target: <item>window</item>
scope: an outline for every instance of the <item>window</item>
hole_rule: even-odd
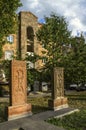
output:
[[[31,40],[29,41],[34,41],[34,32],[32,27],[30,26],[28,27],[27,28],[27,39]]]
[[[7,38],[7,41],[11,43],[13,43],[13,35],[9,35]]]
[[[33,52],[34,48],[33,50],[34,46],[33,48],[34,44],[34,32],[32,27],[30,26],[28,27],[27,28],[27,52]]]
[[[13,54],[13,51],[11,51],[7,50],[6,52],[5,50],[5,60],[12,60],[13,56],[12,58]]]

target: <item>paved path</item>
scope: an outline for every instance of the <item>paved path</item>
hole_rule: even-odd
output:
[[[62,109],[57,111],[50,111],[52,110],[44,112],[32,115],[32,116],[27,117],[19,119],[14,120],[1,123],[0,124],[0,130],[65,130],[63,129],[58,127],[50,124],[44,121],[44,120],[48,120],[47,119],[55,116],[56,117],[63,116],[61,115],[67,114],[71,112],[74,112],[75,110],[76,109],[68,108],[64,108],[66,109]]]

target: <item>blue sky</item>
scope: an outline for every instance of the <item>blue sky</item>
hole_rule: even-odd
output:
[[[43,16],[50,16],[51,12],[55,12],[57,14],[61,15],[65,17],[68,23],[70,31],[71,30],[72,30],[72,34],[75,35],[78,33],[76,32],[85,32],[84,34],[86,35],[86,0],[73,0],[75,1],[71,0],[45,0],[47,1],[43,0],[21,0],[21,1],[23,5],[24,6],[20,7],[18,11],[29,11],[36,15],[39,18],[37,19],[41,19],[45,17]]]

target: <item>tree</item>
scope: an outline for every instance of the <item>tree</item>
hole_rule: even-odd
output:
[[[6,39],[5,38],[10,34],[15,33],[15,31],[17,26],[16,22],[17,24],[17,17],[16,10],[19,9],[17,8],[21,6],[20,0],[1,0],[0,3],[0,31],[1,29],[0,34],[0,52],[2,47],[2,46],[5,42]],[[2,53],[0,53],[0,58],[2,55]]]
[[[62,56],[62,48],[63,44],[67,45],[69,44],[70,32],[69,30],[68,32],[68,26],[66,21],[64,17],[62,16],[58,16],[53,13],[49,16],[51,17],[45,17],[45,19],[46,23],[42,25],[42,27],[38,30],[37,35],[37,37],[40,42],[44,47],[47,51],[45,51],[46,55],[45,57],[46,61],[46,67],[49,68],[47,67],[52,68],[58,66],[58,63],[60,59]]]
[[[71,39],[71,49],[69,53],[67,53],[66,57],[65,55],[63,59],[61,59],[60,64],[61,67],[62,65],[65,69],[65,84],[69,84],[74,83],[78,84],[81,83],[85,83],[86,81],[86,59],[85,61],[86,57],[86,46],[84,38],[82,36],[80,37],[75,37]]]
[[[86,82],[86,45],[83,37],[81,34],[81,37],[71,37],[71,32],[67,30],[69,29],[66,27],[68,27],[67,22],[66,22],[64,17],[58,16],[54,14],[51,14],[50,17],[45,17],[45,19],[46,23],[44,24],[43,25],[37,33],[37,37],[38,39],[47,51],[43,52],[44,53],[46,54],[45,59],[46,57],[46,65],[45,63],[46,68],[51,69],[51,72],[53,67],[64,67],[65,77],[65,84],[71,83],[75,83],[79,84],[81,82]]]
[[[64,17],[63,16],[59,16],[53,13],[49,16],[51,17],[45,17],[45,25],[44,23],[40,29],[39,29],[37,33],[37,37],[40,42],[45,49],[45,51],[43,51],[43,55],[44,53],[43,57],[46,61],[45,66],[46,70],[45,68],[45,74],[47,71],[49,75],[47,76],[51,78],[50,79],[52,90],[53,90],[54,83],[53,79],[54,81],[53,76],[53,68],[55,67],[59,67],[59,63],[61,59],[63,56],[63,45],[67,45],[68,47],[69,43],[70,37],[71,32],[68,29],[68,25]],[[47,80],[49,81],[48,78]]]
[[[27,80],[29,85],[31,86],[35,83],[33,82],[40,79],[40,72],[39,72],[35,69],[35,65],[36,61],[40,58],[40,56],[35,54],[34,52],[32,55],[30,55],[26,54],[25,62],[26,60],[27,62]]]

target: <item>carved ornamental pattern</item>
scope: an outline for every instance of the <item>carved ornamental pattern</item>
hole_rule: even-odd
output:
[[[54,69],[54,97],[55,99],[60,97],[64,97],[64,81],[63,68],[58,68],[60,67]]]
[[[12,102],[11,100],[11,105],[21,105],[25,103],[26,103],[27,99],[26,101],[27,97],[27,93],[26,90],[27,84],[26,69],[26,63],[23,61],[19,61],[13,60],[11,66],[12,69],[11,70],[12,79],[11,80],[11,96]]]

